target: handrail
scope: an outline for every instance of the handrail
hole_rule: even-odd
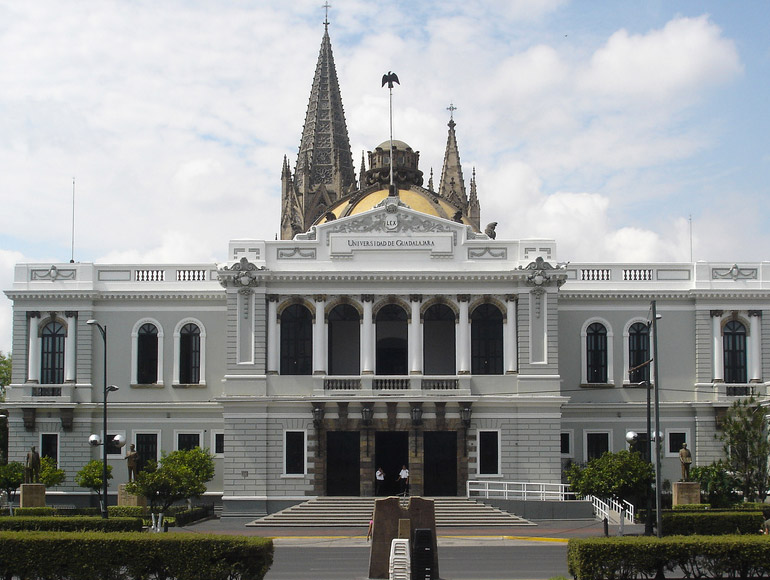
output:
[[[479,480],[475,481],[467,481],[466,490],[467,497],[514,499],[519,500],[538,500],[565,501],[577,499],[567,484],[529,482],[506,482],[498,481]]]

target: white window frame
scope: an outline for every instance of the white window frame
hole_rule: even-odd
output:
[[[477,452],[476,471],[478,477],[493,478],[502,477],[502,452],[501,429],[482,429],[478,428],[476,434],[476,448]],[[481,432],[493,432],[497,433],[497,473],[481,473]]]
[[[637,323],[641,323],[647,325],[649,330],[649,357],[652,361],[653,328],[645,317],[636,317],[629,320],[626,324],[623,331],[623,375],[622,384],[627,385],[631,384],[629,379],[630,363],[630,327]],[[649,365],[649,371],[650,383],[653,384],[654,370],[654,360]]]
[[[180,385],[180,344],[181,330],[186,324],[191,323],[195,324],[199,328],[200,334],[200,358],[199,365],[200,379],[197,385],[206,386],[206,332],[205,327],[201,321],[195,318],[189,317],[178,322],[174,330],[173,336],[174,342],[174,352],[173,385]]]
[[[665,429],[664,449],[665,457],[670,458],[674,457],[679,458],[679,449],[675,452],[670,452],[669,449],[670,435],[674,433],[682,433],[685,437],[685,442],[690,450],[691,444],[691,437],[690,428],[678,428],[674,427]]]
[[[283,433],[282,466],[282,478],[303,478],[307,476],[308,470],[308,436],[307,429],[284,429]],[[299,432],[303,434],[304,448],[303,457],[303,474],[294,473],[290,474],[286,473],[287,453],[287,433],[291,432],[294,433]]]
[[[53,435],[57,437],[56,446],[56,463],[57,469],[61,462],[61,435],[59,432],[51,431],[45,431],[39,433],[37,450],[42,460],[43,454],[43,443],[42,445],[43,436],[49,435]]]
[[[145,323],[153,324],[157,329],[158,348],[157,359],[157,381],[153,384],[164,385],[163,374],[163,362],[164,358],[163,355],[164,333],[162,325],[155,318],[143,318],[136,322],[132,330],[131,337],[132,342],[131,359],[131,376],[130,380],[132,385],[138,384],[138,375],[137,371],[138,359],[138,331]]]
[[[589,462],[588,453],[588,444],[587,442],[589,434],[607,434],[608,447],[607,451],[612,453],[613,449],[613,431],[609,429],[591,429],[583,431],[583,462]]]
[[[224,453],[216,453],[216,439],[217,435],[222,435],[223,439],[223,449],[224,447],[224,429],[218,429],[216,430],[211,430],[210,435],[210,452],[215,458],[219,458],[224,457]]]
[[[131,442],[126,441],[126,445],[123,446],[120,450],[120,454],[108,454],[108,459],[113,458],[111,459],[125,458],[126,454],[126,450]],[[127,436],[125,430],[114,430],[110,429],[109,432],[114,435],[122,435],[125,439]],[[106,437],[103,431],[100,431],[102,435],[102,441],[106,443]]]
[[[581,384],[588,386],[595,385],[614,385],[614,336],[612,326],[606,319],[598,317],[594,317],[587,320],[583,325],[581,329]],[[603,325],[607,333],[607,383],[589,383],[587,372],[587,330],[590,324],[598,323]]]
[[[152,434],[156,435],[157,447],[156,452],[156,456],[154,460],[159,463],[161,459],[162,455],[162,431],[154,429],[137,429],[132,431],[131,440],[127,444],[127,448],[130,444],[134,444],[136,447],[136,436],[139,434]]]
[[[174,432],[173,451],[179,451],[178,443],[178,439],[179,435],[187,435],[198,434],[198,447],[204,447],[204,430],[188,429],[175,429]]]

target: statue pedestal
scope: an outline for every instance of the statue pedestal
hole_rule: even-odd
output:
[[[146,507],[147,505],[146,498],[143,496],[139,496],[126,492],[126,484],[120,484],[118,487],[118,506],[137,506]]]
[[[675,482],[673,485],[673,492],[672,505],[675,506],[680,505],[697,504],[701,503],[700,488],[700,484],[696,482]]]
[[[36,483],[30,483],[20,485],[20,507],[24,508],[29,507],[45,507],[46,503],[45,502],[46,488],[44,484]]]

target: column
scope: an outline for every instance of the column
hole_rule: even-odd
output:
[[[504,331],[504,352],[505,362],[504,360],[506,374],[513,374],[518,372],[517,355],[517,320],[516,311],[517,299],[516,295],[508,295],[506,298],[506,319]]]
[[[749,331],[750,335],[748,358],[749,364],[749,382],[762,382],[761,359],[761,311],[753,310],[748,312],[750,325]]]
[[[315,315],[313,329],[313,374],[323,375],[326,374],[326,326],[325,311],[326,297],[322,295],[317,295],[314,297],[315,305]]]
[[[363,305],[363,315],[361,333],[361,374],[374,374],[374,347],[375,327],[373,323],[373,295],[362,295],[361,298]]]
[[[268,302],[267,327],[267,374],[278,374],[279,368],[278,364],[280,347],[279,342],[279,326],[277,316],[278,295],[267,295]]]
[[[29,333],[28,342],[28,357],[27,382],[32,383],[40,383],[40,343],[39,336],[40,312],[28,312]]]
[[[723,361],[724,356],[721,329],[721,318],[724,312],[720,310],[713,310],[710,312],[712,323],[712,368],[713,382],[723,382],[724,378],[723,370],[724,366]]]
[[[466,375],[470,374],[470,354],[471,350],[470,339],[469,305],[470,299],[470,295],[458,295],[459,313],[456,352],[457,350],[457,369],[458,375]]]
[[[422,295],[410,295],[410,302],[411,312],[409,330],[409,343],[408,347],[410,374],[422,374],[423,369],[422,334],[422,325],[420,309],[422,301]]]
[[[67,333],[65,339],[65,352],[64,379],[65,383],[74,383],[76,379],[76,347],[77,325],[77,313],[72,311],[67,311],[65,314],[67,326]]]

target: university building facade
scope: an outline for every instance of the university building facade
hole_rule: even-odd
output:
[[[4,406],[9,412],[9,460],[21,460],[33,444],[68,472],[66,484],[48,492],[64,503],[83,503],[90,492],[74,485],[74,472],[100,453],[87,444],[89,433],[101,433],[104,342],[88,320],[97,320],[107,331],[107,380],[120,388],[109,396],[109,431],[135,444],[143,461],[161,459],[161,453],[200,445],[214,452],[217,469],[208,493],[222,500],[224,515],[261,515],[318,495],[373,495],[376,468],[387,473],[385,493],[393,492],[401,465],[410,466],[413,494],[436,496],[465,495],[468,481],[561,483],[564,465],[627,448],[626,431],[646,432],[647,387],[658,363],[664,479],[679,479],[678,450],[685,441],[699,466],[720,458],[719,420],[733,400],[752,394],[765,400],[770,379],[770,263],[559,263],[554,239],[497,240],[493,223],[482,231],[475,171],[466,190],[453,118],[449,123],[445,157],[438,188],[419,169],[419,153],[400,140],[377,145],[355,173],[329,36],[325,30],[294,172],[283,160],[281,240],[232,239],[222,264],[18,264],[8,296],[13,302],[13,377]],[[125,449],[107,449],[117,482],[126,481]],[[652,300],[661,315],[654,338],[650,323]],[[657,339],[660,361],[649,362]]]

